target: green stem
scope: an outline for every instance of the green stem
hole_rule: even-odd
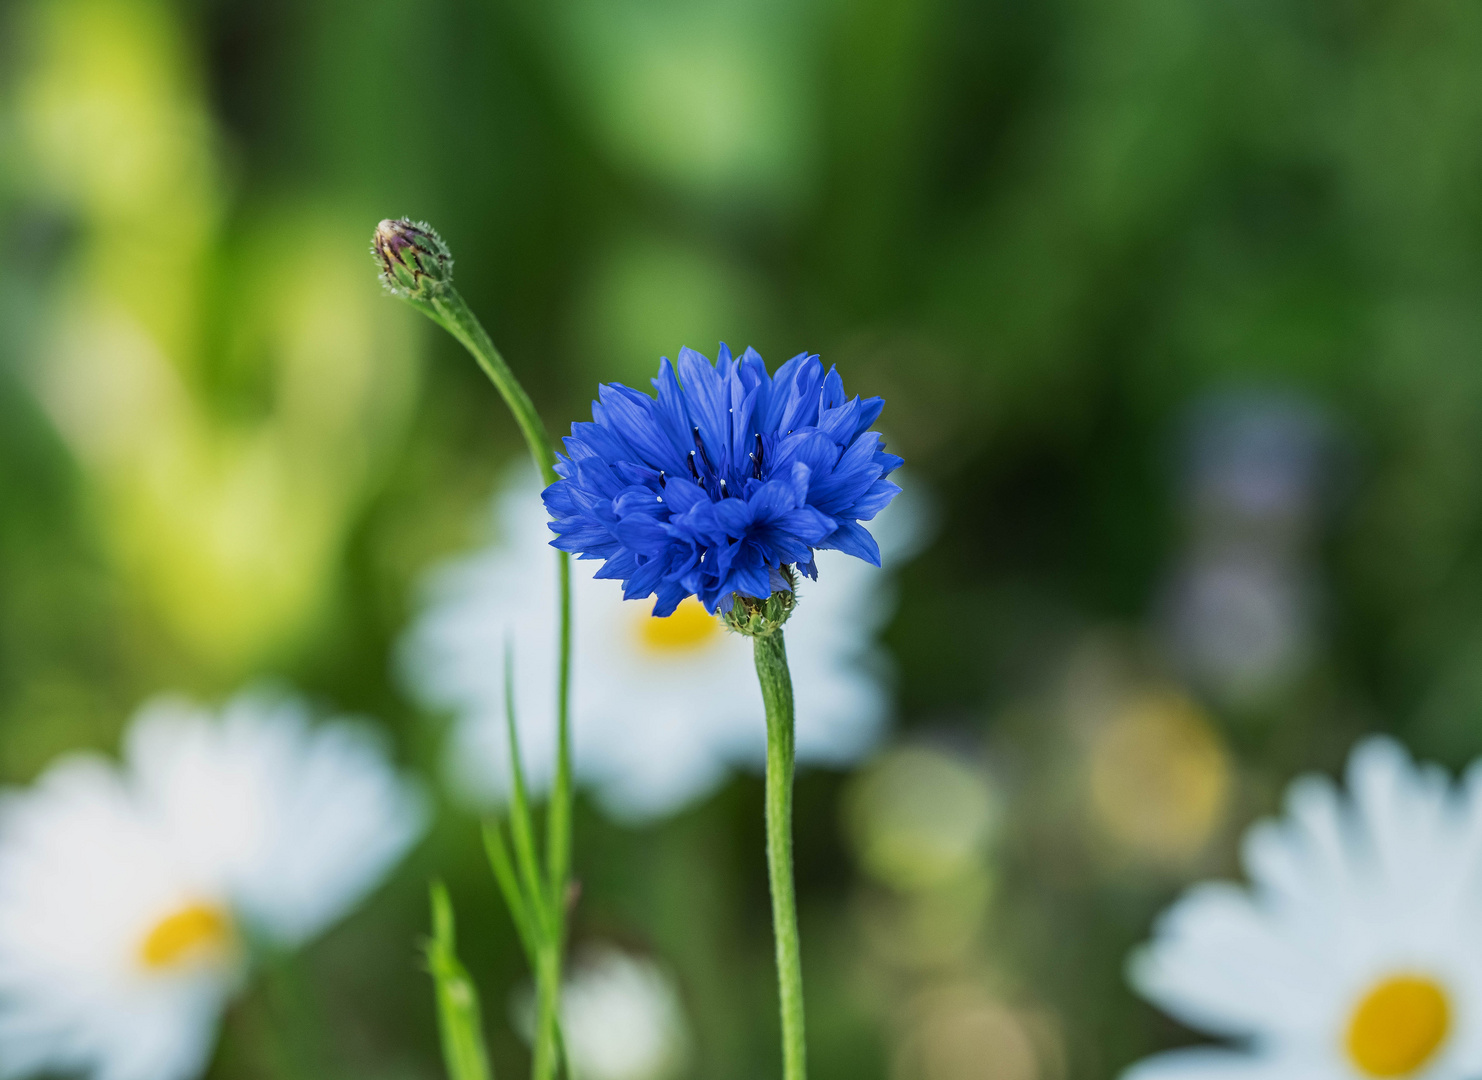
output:
[[[516,378],[480,323],[458,291],[451,286],[427,302],[423,309],[466,348],[501,394],[520,428],[533,459],[547,485],[556,481],[553,444],[530,398]]]
[[[806,1080],[803,989],[792,850],[792,799],[794,768],[794,708],[792,687],[782,630],[778,629],[769,634],[754,637],[754,658],[765,705],[767,726],[767,758],[765,787],[767,852],[772,903],[781,1019],[784,1080]]]
[[[537,964],[536,980],[537,986],[537,1029],[535,1033],[532,1075],[539,1078],[550,1078],[556,1075],[558,1052],[558,1023],[560,980],[560,952],[552,945],[543,951]]]
[[[572,653],[571,611],[572,607],[570,558],[566,552],[558,552],[558,583],[561,614],[559,634],[558,711],[558,747],[557,764],[547,822],[547,859],[552,908],[558,912],[556,926],[564,933],[572,840],[572,782],[569,714]]]
[[[534,1080],[550,1080],[555,1076],[559,1054],[558,1026],[561,965],[566,936],[566,900],[570,871],[573,791],[569,718],[572,644],[571,613],[572,603],[569,554],[557,552],[560,617],[558,675],[558,744],[557,765],[547,815],[546,872],[546,903],[554,931],[544,945],[534,972],[537,984],[537,1034],[532,1072]],[[428,299],[413,300],[414,304],[463,344],[500,393],[512,413],[545,485],[556,482],[554,446],[531,400],[480,323],[457,290],[449,285]]]

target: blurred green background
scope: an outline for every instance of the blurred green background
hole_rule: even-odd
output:
[[[1142,1053],[1191,1039],[1124,988],[1121,963],[1158,909],[1190,879],[1234,872],[1238,834],[1301,768],[1335,768],[1358,733],[1383,728],[1455,768],[1482,747],[1482,7],[1434,0],[793,0],[6,0],[0,27],[0,781],[27,782],[64,748],[111,748],[134,705],[161,688],[217,697],[266,674],[389,724],[405,761],[434,776],[441,729],[409,704],[389,659],[425,568],[476,543],[501,466],[523,452],[497,396],[454,344],[380,293],[366,247],[377,219],[406,213],[435,223],[458,256],[458,280],[555,431],[581,415],[599,380],[639,382],[680,346],[755,345],[773,365],[805,348],[840,366],[852,391],[887,397],[882,427],[939,507],[937,540],[906,569],[886,643],[899,665],[894,745],[856,777],[813,770],[800,778],[798,852],[813,1071],[818,1080],[1057,1080],[1110,1077]],[[670,822],[629,830],[584,807],[578,827],[576,934],[652,952],[676,973],[695,1042],[689,1076],[733,1080],[775,1074],[776,1039],[758,780],[744,777]],[[430,986],[418,966],[428,876],[449,878],[503,1075],[524,1069],[507,1002],[524,972],[468,816],[449,805],[431,837],[374,901],[311,951],[314,988],[343,1074],[390,1080],[440,1076]],[[256,993],[231,1012],[213,1077],[268,1077]]]

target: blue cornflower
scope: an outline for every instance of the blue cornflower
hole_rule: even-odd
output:
[[[816,579],[815,549],[838,549],[879,566],[879,546],[860,522],[873,518],[901,489],[887,478],[903,461],[884,451],[880,433],[867,430],[882,411],[882,398],[847,400],[836,369],[824,370],[818,355],[798,354],[769,376],[761,356],[749,348],[735,361],[723,343],[715,364],[688,347],[679,352],[678,373],[665,357],[653,382],[658,398],[619,384],[601,385],[590,423],[574,423],[555,470],[561,478],[543,492],[556,547],[585,559],[606,560],[595,576],[622,580],[626,599],[657,595],[654,614],[669,615],[686,596],[695,595],[712,613],[726,610],[736,594],[760,600],[787,586],[783,568],[792,566]]]

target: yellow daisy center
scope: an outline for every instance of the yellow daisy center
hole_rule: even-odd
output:
[[[230,916],[220,906],[196,901],[174,911],[156,923],[141,942],[138,955],[144,967],[157,971],[182,966],[194,959],[226,953],[233,941],[234,931]]]
[[[682,601],[671,615],[661,618],[648,614],[641,615],[638,628],[639,640],[645,650],[663,655],[690,652],[705,646],[722,632],[719,619],[708,613],[698,599],[692,596]]]
[[[1385,1078],[1409,1076],[1428,1062],[1447,1037],[1451,1020],[1451,1007],[1445,992],[1434,980],[1418,975],[1397,975],[1382,980],[1366,994],[1355,1009],[1347,1030],[1346,1045],[1350,1058],[1360,1071],[1372,1077]]]

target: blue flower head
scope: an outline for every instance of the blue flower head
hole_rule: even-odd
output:
[[[712,612],[727,610],[736,595],[762,600],[786,586],[782,571],[790,565],[816,579],[815,549],[837,549],[879,565],[879,547],[861,522],[872,519],[901,489],[887,478],[902,460],[884,451],[880,433],[867,430],[883,409],[882,398],[846,399],[840,376],[814,355],[798,354],[770,376],[761,357],[749,348],[736,360],[721,343],[716,364],[689,348],[679,351],[678,372],[666,357],[653,383],[658,398],[619,384],[602,384],[591,422],[574,424],[555,468],[560,478],[543,492],[556,547],[585,559],[606,560],[595,576],[622,580],[626,599],[657,595],[653,614],[667,616],[690,594]]]

